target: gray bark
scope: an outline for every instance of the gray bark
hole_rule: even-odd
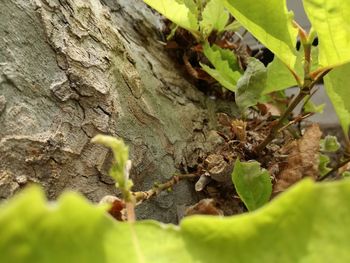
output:
[[[216,126],[216,112],[221,111],[233,114],[234,106],[227,102],[210,100],[190,83],[181,69],[169,57],[160,41],[161,18],[145,6],[141,0],[75,0],[1,0],[0,21],[0,198],[8,198],[24,186],[34,182],[42,185],[50,199],[56,198],[63,190],[70,189],[80,192],[94,202],[108,194],[116,194],[114,183],[107,175],[112,156],[108,149],[90,143],[90,139],[99,132],[123,138],[130,147],[133,164],[131,175],[137,190],[150,188],[154,182],[167,180],[182,167],[194,167],[199,156],[204,156],[212,147],[212,141],[216,139],[210,131]],[[181,182],[171,193],[166,192],[139,207],[138,218],[152,218],[167,222],[177,222],[177,208],[194,203],[198,199],[192,182]]]

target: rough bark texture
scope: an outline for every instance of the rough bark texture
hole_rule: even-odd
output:
[[[44,186],[50,199],[55,199],[64,189],[72,189],[80,192],[93,201],[97,201],[105,195],[116,193],[114,182],[106,175],[112,156],[106,148],[89,143],[90,139],[98,133],[110,134],[124,139],[130,147],[133,166],[131,174],[136,190],[150,188],[155,181],[163,181],[172,176],[182,166],[194,166],[198,157],[210,149],[214,136],[208,136],[216,123],[216,111],[233,112],[231,103],[210,100],[186,80],[186,76],[170,59],[159,41],[161,22],[160,17],[145,6],[141,0],[21,0],[2,0],[0,13],[0,198],[7,198],[29,182],[36,182]],[[193,191],[193,183],[182,182],[170,193],[163,193],[155,199],[140,206],[138,210],[138,218],[152,218],[167,222],[177,222],[177,207],[194,203],[197,198]]]

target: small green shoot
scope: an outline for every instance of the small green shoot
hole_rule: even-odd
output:
[[[224,87],[232,91],[236,91],[237,88],[236,85],[241,76],[241,71],[235,55],[229,50],[221,48],[215,45],[211,46],[206,42],[203,47],[204,51],[204,55],[207,57],[210,62],[215,68],[210,68],[209,66],[202,64],[201,65],[204,71],[205,71],[220,83]]]
[[[340,144],[335,136],[328,135],[323,139],[321,140],[320,145],[320,150],[323,152],[327,152],[329,153],[338,151],[340,148]]]
[[[101,135],[96,135],[91,141],[95,143],[101,144],[108,147],[112,150],[114,158],[114,162],[109,170],[109,174],[112,178],[116,180],[116,187],[122,191],[123,199],[126,204],[128,220],[133,222],[135,219],[134,209],[135,203],[135,199],[131,191],[133,184],[132,180],[129,179],[129,171],[131,167],[131,162],[128,158],[128,148],[123,141],[118,139],[111,136]]]

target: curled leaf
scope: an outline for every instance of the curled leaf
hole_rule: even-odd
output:
[[[245,110],[249,107],[256,105],[260,98],[266,86],[267,75],[267,71],[263,63],[258,60],[254,58],[249,58],[247,68],[243,75],[237,83],[237,91],[235,94],[235,100],[237,104],[241,111]]]

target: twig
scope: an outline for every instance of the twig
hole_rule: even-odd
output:
[[[305,119],[310,117],[311,116],[315,114],[312,112],[306,114],[305,115],[299,116],[298,116],[291,121],[287,124],[279,129],[278,132],[280,132],[294,124],[298,122],[300,122]]]
[[[350,162],[350,158],[346,159],[346,160],[339,163],[331,170],[323,176],[318,178],[317,177],[317,181],[322,181],[328,178],[329,177],[340,168],[349,163]]]
[[[318,90],[316,87],[311,93],[310,91],[310,94],[305,100],[301,108],[301,112],[300,112],[301,114],[305,112],[306,111],[303,111],[306,105],[311,99],[312,97]]]
[[[317,76],[316,79],[312,79],[308,76],[304,78],[304,83],[302,87],[300,87],[300,91],[298,95],[294,98],[292,102],[288,107],[284,113],[280,118],[278,122],[271,130],[269,134],[264,140],[264,141],[257,146],[254,150],[255,155],[256,154],[262,151],[276,136],[281,127],[283,126],[284,122],[292,112],[299,103],[308,95],[310,95],[312,89],[318,81],[320,81],[326,74],[330,72],[331,69],[327,69]]]
[[[279,119],[276,125],[273,126],[269,134],[264,140],[264,141],[255,148],[254,152],[257,153],[261,152],[276,136],[281,127],[283,126],[284,122],[292,112],[297,105],[309,94],[309,90],[303,89],[301,89],[299,93],[293,100],[284,113]]]
[[[125,205],[126,209],[127,221],[130,222],[135,222],[136,218],[135,213],[135,204],[132,202],[126,202]]]
[[[313,76],[311,72],[310,75],[313,79],[313,80],[311,84],[312,87],[316,84],[326,75],[332,70],[332,68],[328,68],[324,70],[320,73],[314,77]]]
[[[198,177],[201,175],[195,174],[179,174],[181,175],[176,175],[174,176],[168,181],[162,184],[154,186],[154,187],[147,191],[145,191],[133,192],[132,194],[135,198],[137,203],[139,203],[149,199],[153,196],[158,195],[159,193],[172,187],[180,181],[185,179],[189,179]]]

